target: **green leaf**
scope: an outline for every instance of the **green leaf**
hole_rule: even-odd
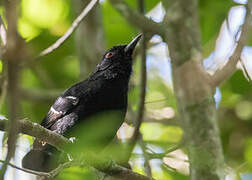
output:
[[[228,14],[229,9],[235,4],[232,0],[221,0],[223,1],[217,0],[200,0],[199,3],[199,13],[201,32],[203,44],[207,43],[208,41],[212,39],[213,36],[217,36],[216,35],[220,30],[221,25],[227,16]]]
[[[146,12],[147,12],[156,6],[160,1],[161,0],[146,0],[144,1],[145,5],[145,8]],[[126,0],[124,1],[128,3],[126,4],[129,4],[132,8],[137,9],[138,9],[138,1],[136,0]]]
[[[141,127],[141,131],[143,135],[143,139],[146,141],[153,141],[164,142],[175,143],[179,142],[182,137],[182,135],[183,133],[181,128],[180,127],[172,126],[167,126],[157,123],[142,123]]]
[[[238,70],[232,75],[230,79],[221,86],[222,98],[221,105],[232,108],[233,107],[239,102],[241,101],[244,95],[249,95],[252,91],[252,87],[250,83],[250,82],[247,81],[243,74],[241,70]]]
[[[70,180],[68,179],[75,180],[85,179],[90,180],[95,180],[97,179],[96,175],[97,176],[94,171],[93,172],[90,168],[84,167],[84,168],[73,166],[75,167],[71,167],[63,170],[59,175],[60,176],[57,176],[56,180]]]
[[[250,168],[252,169],[252,138],[248,138],[250,139],[247,139],[245,149],[244,155],[246,160],[247,161]]]
[[[109,48],[116,45],[117,44],[127,44],[136,34],[136,29],[134,28],[130,25],[128,23],[111,5],[108,1],[105,1],[102,5],[103,15],[103,19],[106,37],[107,43],[107,45]]]

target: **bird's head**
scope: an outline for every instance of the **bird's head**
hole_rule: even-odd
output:
[[[98,69],[100,70],[104,70],[108,68],[109,67],[121,66],[121,67],[129,65],[131,66],[132,62],[132,55],[136,45],[141,38],[142,35],[141,34],[137,36],[128,44],[126,45],[121,45],[115,46],[108,50],[104,55],[102,59],[102,62],[98,65]]]

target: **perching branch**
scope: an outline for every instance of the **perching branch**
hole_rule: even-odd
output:
[[[225,66],[221,69],[216,71],[214,75],[212,77],[212,88],[214,89],[218,86],[225,80],[232,75],[240,58],[242,50],[245,45],[246,42],[249,29],[249,27],[251,20],[251,11],[247,4],[246,9],[246,14],[244,22],[242,26],[241,31],[240,37],[233,53],[230,57],[228,61]]]
[[[60,165],[55,169],[48,173],[50,174],[49,177],[52,178],[57,176],[63,169],[68,168],[72,166],[81,166],[85,164],[88,165],[92,166],[96,169],[114,178],[122,180],[153,180],[153,179],[137,173],[131,170],[120,166],[116,164],[112,161],[104,160],[102,159],[98,156],[94,154],[89,154],[88,157],[80,158],[80,160],[76,161],[72,161],[64,163],[65,164]]]
[[[20,120],[19,122],[18,120],[19,132],[19,133],[26,134],[37,138],[44,141],[58,149],[62,149],[65,144],[70,143],[70,141],[66,138],[45,128],[40,125],[36,123],[34,123],[28,120]],[[1,119],[0,122],[0,130],[5,131],[8,123],[8,120]]]
[[[59,174],[61,170],[67,168],[71,166],[82,165],[80,164],[85,163],[88,165],[92,166],[100,171],[123,180],[129,180],[127,179],[136,180],[152,180],[152,179],[134,172],[128,169],[122,167],[118,165],[111,161],[103,160],[102,160],[95,155],[90,155],[90,153],[88,158],[83,157],[79,163],[79,160],[77,165],[75,161],[71,162],[65,162],[67,163],[61,165],[57,168],[47,174],[43,174],[39,173],[36,174],[42,176],[50,177],[50,178]],[[38,138],[59,149],[62,149],[62,147],[70,142],[68,139],[43,127],[36,123],[33,123],[27,120],[21,120],[18,122],[19,128],[19,132],[25,134]],[[1,130],[5,131],[8,121],[9,120],[5,120],[1,119],[0,122],[0,130]],[[23,170],[23,168],[19,168],[17,169]],[[32,172],[27,172],[30,173]]]
[[[88,14],[98,1],[99,0],[92,0],[83,10],[79,16],[75,19],[71,26],[63,36],[61,37],[53,44],[46,49],[42,51],[39,55],[39,57],[44,56],[50,53],[56,49],[67,40],[70,36],[76,29],[87,14]]]

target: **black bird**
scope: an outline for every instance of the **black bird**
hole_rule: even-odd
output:
[[[70,138],[75,136],[77,142],[72,145],[77,144],[75,148],[71,148],[71,150],[77,153],[88,151],[95,152],[100,152],[111,142],[122,123],[123,123],[127,109],[127,101],[128,85],[132,69],[132,54],[135,47],[142,35],[138,35],[127,45],[119,45],[111,48],[105,53],[100,64],[98,64],[96,69],[87,79],[76,84],[63,92],[61,96],[59,96],[51,107],[48,113],[41,123],[42,126],[50,130]],[[58,166],[59,153],[54,147],[38,140],[34,140],[33,149],[25,155],[22,161],[22,166],[29,169],[47,172]]]

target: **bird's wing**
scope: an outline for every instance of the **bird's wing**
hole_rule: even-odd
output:
[[[80,99],[74,96],[61,96],[57,98],[55,102],[51,107],[47,115],[42,122],[41,125],[45,127],[46,128],[50,128],[57,120],[70,113],[74,107],[76,107]]]

